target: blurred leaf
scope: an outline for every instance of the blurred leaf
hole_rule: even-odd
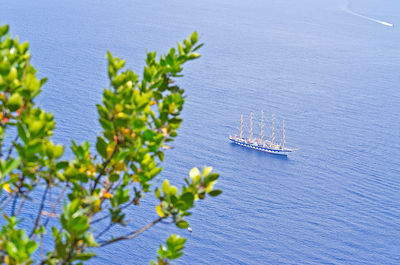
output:
[[[202,171],[202,175],[205,177],[207,177],[209,175],[213,168],[211,167],[204,166]]]
[[[165,216],[160,206],[158,205],[155,206],[157,214],[162,218],[165,217]]]
[[[8,25],[4,25],[0,27],[0,37],[5,36],[3,35],[7,34],[8,30],[9,30],[9,26]]]
[[[191,179],[193,179],[197,177],[199,174],[200,176],[200,172],[198,168],[196,167],[195,167],[191,169],[189,174]]]
[[[176,225],[178,228],[183,229],[187,228],[189,227],[189,223],[183,220],[182,220],[178,222],[177,221]]]
[[[3,189],[9,193],[12,193],[12,191],[9,184],[8,183],[4,183],[6,184],[3,184]]]
[[[183,202],[185,202],[186,207],[183,209],[186,210],[192,207],[194,202],[194,195],[192,193],[188,192],[187,192],[183,194],[182,195],[180,198]]]
[[[220,190],[214,190],[210,192],[209,195],[212,196],[217,196],[221,194],[223,192]]]
[[[20,123],[18,123],[17,126],[18,134],[21,139],[24,143],[27,143],[27,137],[26,132],[22,124]]]
[[[169,192],[169,186],[170,188],[169,181],[166,179],[165,179],[162,186],[162,191],[163,189],[164,194],[168,194]]]
[[[109,158],[108,157],[107,152],[107,147],[108,145],[102,137],[98,136],[97,139],[96,148],[99,154],[105,159]]]

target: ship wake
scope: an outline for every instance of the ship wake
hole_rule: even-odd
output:
[[[385,21],[380,20],[370,17],[363,15],[353,11],[349,8],[349,1],[346,1],[341,7],[345,12],[350,14],[367,20],[372,21],[385,26],[391,27],[395,26],[393,24]]]

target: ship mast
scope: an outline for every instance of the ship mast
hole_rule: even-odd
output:
[[[263,140],[263,125],[264,113],[265,112],[261,111],[261,123],[260,128],[261,126],[261,130],[260,137],[262,143]]]
[[[252,140],[253,128],[252,113],[251,111],[250,116],[250,135],[249,140],[251,141]]]
[[[242,140],[243,136],[243,114],[241,114],[241,118],[240,133],[240,137]]]
[[[274,140],[274,115],[272,115],[272,123],[271,127],[272,131],[271,138],[271,146],[273,144]]]
[[[284,150],[285,140],[285,132],[284,127],[285,123],[283,119],[282,130],[282,135],[283,133],[282,141],[282,150]]]

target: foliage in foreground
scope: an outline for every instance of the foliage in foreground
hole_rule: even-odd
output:
[[[117,242],[134,238],[152,226],[167,219],[183,230],[189,226],[185,218],[189,216],[196,200],[203,199],[208,195],[217,196],[222,192],[213,188],[219,176],[209,167],[204,167],[202,172],[193,167],[181,190],[164,180],[161,187],[153,188],[156,176],[162,171],[161,163],[164,159],[164,150],[170,147],[166,145],[173,140],[182,121],[180,115],[184,102],[184,91],[173,82],[180,76],[183,63],[200,57],[195,51],[203,45],[197,45],[198,39],[196,31],[175,49],[171,48],[168,54],[157,57],[155,52],[148,53],[142,79],[132,71],[124,68],[125,61],[108,53],[108,72],[110,87],[104,90],[102,104],[97,105],[99,120],[103,130],[97,138],[95,148],[90,146],[89,142],[78,144],[72,140],[73,160],[63,160],[64,147],[50,141],[56,124],[52,116],[33,103],[47,79],[38,79],[35,68],[30,64],[30,56],[27,43],[22,43],[8,34],[8,25],[0,26],[0,208],[4,218],[0,236],[0,262],[8,264],[73,264],[88,260],[95,256],[93,250]],[[155,220],[135,231],[119,235],[109,232],[113,226],[133,227],[127,222],[132,218],[126,210],[130,207],[139,206],[144,195],[153,190],[158,201],[154,211]],[[157,260],[152,264],[169,264],[171,259],[180,258],[186,239],[172,234],[158,251]],[[30,226],[19,226],[22,214],[35,208],[35,218],[29,221]],[[47,245],[54,247],[48,251],[43,249],[42,240],[52,240]],[[32,258],[41,256],[37,261]]]

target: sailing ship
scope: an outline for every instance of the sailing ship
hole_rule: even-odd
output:
[[[240,135],[232,135],[228,137],[233,143],[249,148],[268,153],[287,156],[290,153],[295,151],[296,149],[287,148],[285,145],[285,139],[284,120],[282,126],[282,141],[280,144],[275,142],[274,121],[274,115],[272,116],[271,135],[271,140],[264,140],[264,130],[263,126],[264,118],[264,114],[262,111],[260,126],[261,127],[260,138],[253,138],[253,116],[250,112],[250,127],[249,138],[245,138],[243,135],[243,113],[241,116]]]

